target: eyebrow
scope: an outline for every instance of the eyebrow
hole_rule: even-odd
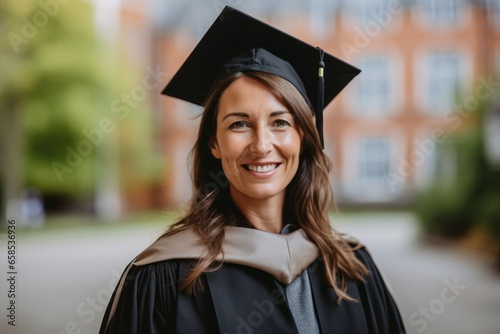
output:
[[[235,113],[231,113],[224,116],[222,120],[223,121],[227,118],[232,116],[239,117],[248,118],[250,117],[249,114],[241,112],[233,112]],[[288,111],[273,111],[275,112],[271,112],[269,116],[272,117],[274,117],[285,114],[290,114],[290,112]]]

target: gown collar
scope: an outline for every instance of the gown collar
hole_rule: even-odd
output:
[[[250,228],[236,227],[225,227],[225,235],[222,248],[223,252],[216,259],[221,261],[248,266],[265,271],[284,284],[289,284],[301,273],[318,257],[319,251],[315,244],[310,241],[302,229],[298,229],[286,235],[272,233]],[[126,269],[116,289],[106,328],[115,312],[125,280],[131,267],[140,266],[173,259],[197,259],[203,257],[206,253],[206,249],[199,241],[199,235],[191,228],[159,239],[140,254],[136,258]]]
[[[225,227],[225,236],[222,248],[222,253],[216,259],[220,261],[248,266],[267,272],[283,283],[289,284],[319,256],[318,248],[307,237],[302,228],[285,235],[250,228],[236,227]],[[206,253],[205,247],[200,244],[198,234],[191,228],[166,237],[159,239],[139,255],[132,264],[139,266],[174,259],[195,259],[203,257]]]

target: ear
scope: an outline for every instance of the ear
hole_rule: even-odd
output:
[[[217,159],[220,159],[221,157],[220,150],[217,142],[215,137],[212,137],[209,141],[209,146],[211,150],[212,155]]]

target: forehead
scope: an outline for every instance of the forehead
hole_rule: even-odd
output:
[[[229,112],[238,111],[242,112],[263,111],[289,111],[281,97],[277,96],[269,87],[251,78],[245,76],[237,79],[227,87],[221,95],[218,108],[220,113],[224,114]]]

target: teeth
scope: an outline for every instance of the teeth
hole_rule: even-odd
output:
[[[252,171],[260,173],[263,173],[271,171],[275,169],[276,168],[276,164],[269,164],[271,165],[257,166],[247,165],[247,168]]]

